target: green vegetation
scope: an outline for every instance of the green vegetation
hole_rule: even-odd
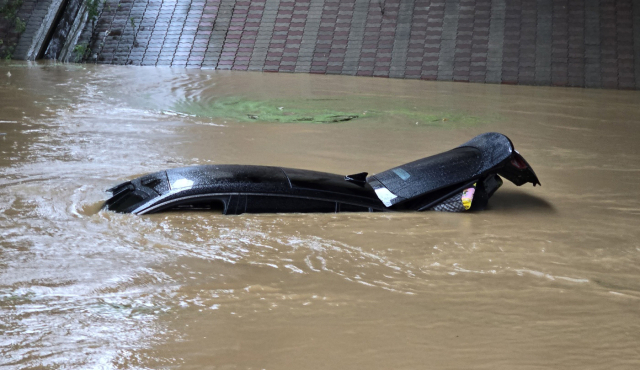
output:
[[[16,17],[15,20],[15,26],[14,28],[17,33],[20,34],[24,32],[26,28],[26,23],[23,21],[18,17]]]
[[[17,16],[17,14],[23,3],[23,0],[0,0],[0,29],[4,26],[8,25],[13,30],[4,35],[0,35],[0,57],[9,60],[12,58],[18,36],[26,30],[26,24],[22,19]]]
[[[76,63],[81,61],[87,57],[91,52],[91,50],[86,43],[81,43],[83,44],[78,44],[74,47],[73,51],[75,54],[75,61]]]
[[[134,17],[130,17],[130,24],[132,28],[133,36],[133,44],[136,48],[138,46],[137,39],[136,40],[137,35],[136,30],[136,26]]]
[[[346,112],[336,111],[319,107],[311,107],[298,104],[294,101],[289,101],[285,106],[278,101],[253,101],[234,98],[223,98],[210,103],[203,103],[187,100],[180,102],[173,107],[175,111],[202,117],[219,118],[225,118],[243,122],[255,121],[289,123],[299,122],[318,123],[332,123],[348,121],[359,118],[361,113]]]
[[[281,100],[262,100],[256,101],[239,98],[220,98],[210,102],[205,102],[190,100],[182,100],[171,108],[176,112],[199,117],[218,118],[242,122],[313,123],[336,123],[364,119],[389,120],[407,125],[418,126],[441,127],[446,128],[475,125],[488,121],[494,121],[497,117],[481,117],[468,115],[459,110],[455,111],[431,108],[418,109],[414,107],[405,107],[402,102],[388,102],[382,103],[375,99],[359,98],[355,97],[349,99],[345,106],[345,99],[303,99]],[[354,103],[357,108],[353,109]]]
[[[75,59],[75,63],[81,62],[87,59],[91,53],[91,50],[88,45],[90,45],[95,36],[96,20],[99,18],[103,8],[106,3],[106,0],[86,0],[85,4],[86,8],[87,18],[91,23],[91,35],[90,39],[88,43],[79,44],[74,47]],[[102,9],[100,6],[101,2],[103,5]]]
[[[10,292],[6,291],[0,292],[0,307],[7,306],[15,306],[21,304],[27,303],[31,303],[32,299],[36,296],[34,292],[28,292],[20,293]]]
[[[99,9],[100,0],[87,0],[86,5],[87,12],[88,16],[88,19],[93,22],[98,18],[99,12],[98,7]]]
[[[13,21],[17,18],[17,13],[23,3],[23,0],[0,0],[0,13],[6,20]]]

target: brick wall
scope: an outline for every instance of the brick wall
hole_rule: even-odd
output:
[[[630,0],[317,0],[190,0],[107,0],[94,26],[90,21],[78,41],[90,46],[92,52],[87,62],[283,72],[295,72],[498,83],[596,87],[629,89],[640,88],[640,1]]]
[[[40,17],[41,8],[44,4],[48,6],[51,0],[23,0],[19,9],[14,15],[14,18],[7,14],[0,14],[0,58],[20,58],[22,50],[19,47],[19,40],[32,36],[35,32],[30,25],[34,23],[36,18]],[[19,32],[16,27],[16,18],[23,22],[26,26],[24,32]],[[10,3],[17,3],[13,0],[0,0],[0,9],[6,6]],[[31,19],[31,24],[29,23]]]

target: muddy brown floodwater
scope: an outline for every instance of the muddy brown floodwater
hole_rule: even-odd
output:
[[[640,92],[471,84],[289,74],[235,73],[198,70],[71,65],[0,63],[0,368],[34,368],[329,369],[640,369]],[[467,214],[425,213],[282,214],[226,216],[201,211],[135,216],[99,211],[109,186],[141,174],[184,165],[215,163],[278,165],[339,173],[374,172],[449,149],[487,130],[506,133],[540,176],[542,187],[504,185],[492,198],[488,211]],[[297,108],[358,114],[358,119],[336,123],[279,123],[243,118],[243,106],[272,104],[284,114]]]

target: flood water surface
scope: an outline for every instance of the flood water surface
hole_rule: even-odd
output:
[[[640,96],[639,92],[489,85],[292,74],[233,73],[202,70],[7,63],[0,65],[0,368],[366,369],[638,369],[640,365],[640,202],[638,195],[640,176]],[[108,187],[145,173],[187,165],[228,163],[284,166],[338,173],[376,172],[452,148],[488,130],[507,134],[538,174],[543,187],[504,185],[494,196],[487,211],[461,214],[422,213],[275,214],[227,216],[204,212],[181,212],[136,216],[99,211]]]

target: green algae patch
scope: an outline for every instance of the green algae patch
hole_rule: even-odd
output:
[[[312,123],[338,123],[365,119],[377,121],[392,121],[407,127],[425,126],[429,127],[450,128],[469,126],[495,121],[496,117],[472,116],[461,110],[451,110],[428,107],[419,107],[407,106],[407,102],[389,101],[383,101],[359,97],[348,98],[338,98],[252,100],[241,98],[221,98],[211,101],[183,100],[174,105],[170,112],[189,116],[231,120],[239,122]]]
[[[229,119],[241,122],[259,121],[264,122],[295,123],[334,123],[350,121],[359,118],[362,113],[346,112],[338,111],[311,105],[306,101],[279,101],[275,100],[255,101],[226,98],[207,103],[186,100],[180,102],[173,107],[176,112],[200,117],[219,118]]]
[[[447,128],[454,128],[466,126],[472,126],[488,122],[491,120],[458,112],[421,112],[406,110],[392,110],[384,112],[391,116],[396,116],[400,119],[402,119],[408,123],[413,123],[418,126],[425,126]]]

